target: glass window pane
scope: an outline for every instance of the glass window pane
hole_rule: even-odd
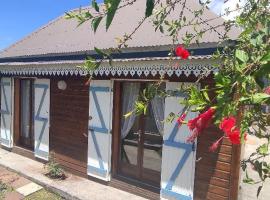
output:
[[[144,148],[143,167],[146,168],[160,172],[161,170],[162,150],[162,143],[163,141],[162,136],[160,132],[157,127],[157,126],[153,112],[153,110],[151,106],[149,106],[148,110],[148,114],[145,118],[145,123],[144,144]]]
[[[121,140],[121,161],[129,164],[136,165],[137,165],[138,146],[139,130],[139,117],[136,117],[135,121],[133,126],[126,137],[122,139]]]
[[[31,113],[30,115],[31,109],[30,105],[31,91],[31,81],[29,80],[22,80],[21,83],[21,136],[26,139],[30,137],[30,123]]]

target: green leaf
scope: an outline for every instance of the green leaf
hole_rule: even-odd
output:
[[[117,9],[119,5],[121,0],[106,0],[105,3],[108,8],[107,16],[106,21],[106,29],[107,31],[110,26],[115,15]]]
[[[92,25],[94,32],[95,33],[102,19],[102,17],[99,17],[92,20]]]
[[[262,57],[261,62],[269,62],[270,60],[270,52],[267,53],[267,54]]]
[[[247,62],[249,58],[247,53],[245,51],[241,50],[236,50],[235,54],[236,58],[240,60],[241,62],[246,63]]]
[[[92,6],[95,10],[95,11],[99,12],[99,7],[96,1],[97,0],[92,0]]]
[[[148,17],[152,15],[154,7],[155,1],[156,0],[146,0],[146,4],[145,17]]]
[[[258,147],[257,151],[260,155],[264,155],[264,156],[268,154],[268,145],[266,144],[261,145],[260,147]]]
[[[246,170],[246,176],[243,180],[244,183],[250,184],[254,184],[254,180],[248,176],[248,174]]]
[[[100,49],[96,47],[94,47],[94,49],[98,55],[99,55],[103,56],[104,54],[104,52]]]
[[[257,190],[257,199],[261,191],[262,187],[263,186],[259,186]]]
[[[133,113],[133,111],[131,111],[127,113],[124,115],[124,118],[126,118],[130,117]]]
[[[257,70],[254,75],[256,80],[259,79],[260,79],[266,75],[270,73],[270,62],[266,62],[268,63],[262,65],[260,68],[260,69]]]
[[[265,93],[257,93],[253,95],[252,94],[251,99],[252,103],[258,104],[261,103],[269,98],[270,98],[270,95],[269,95]]]

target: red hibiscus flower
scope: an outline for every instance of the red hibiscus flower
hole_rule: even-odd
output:
[[[219,126],[221,130],[223,130],[226,135],[230,140],[232,144],[241,144],[241,135],[240,131],[236,126],[236,121],[235,117],[227,117],[223,119]],[[245,132],[244,139],[245,141],[246,139],[247,134]]]
[[[209,151],[211,152],[215,152],[219,146],[221,142],[224,137],[223,135],[221,138],[220,138],[211,145],[211,147],[209,147]]]
[[[233,145],[234,144],[241,144],[240,134],[240,130],[236,129],[228,133],[227,134],[229,138]]]
[[[226,134],[232,130],[236,125],[236,121],[235,117],[226,117],[225,119],[224,117],[220,124],[219,128],[225,132]]]
[[[264,89],[264,93],[268,94],[269,96],[270,94],[270,86],[269,86]]]
[[[186,113],[183,114],[176,120],[180,128],[180,126],[181,126],[183,122],[186,117]]]
[[[187,59],[190,55],[190,53],[185,48],[181,46],[177,46],[175,50],[175,54],[183,59]]]
[[[194,142],[195,140],[203,130],[209,126],[210,122],[212,119],[215,113],[215,109],[213,108],[209,108],[207,111],[197,116],[196,118],[189,120],[187,125],[192,132],[192,134],[188,137],[187,142]]]

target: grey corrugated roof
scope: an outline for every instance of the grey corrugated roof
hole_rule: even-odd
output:
[[[79,52],[92,51],[96,47],[103,49],[111,48],[116,46],[115,38],[121,36],[126,33],[130,33],[136,26],[139,21],[143,18],[145,9],[145,0],[137,0],[132,6],[128,6],[120,10],[116,15],[111,26],[107,33],[105,30],[104,21],[102,21],[98,30],[95,35],[90,27],[90,22],[77,27],[77,20],[67,20],[62,16],[53,21],[9,47],[0,53],[0,58],[6,58],[13,57],[43,55],[72,53]],[[136,48],[169,45],[172,43],[171,38],[160,33],[159,31],[155,32],[152,23],[149,18],[135,34],[132,40],[128,42],[130,48]],[[224,34],[224,28],[220,27],[214,31],[208,32],[201,40],[202,43],[216,43],[220,41],[220,34]],[[186,10],[184,16],[188,19],[194,18],[192,11],[199,10],[200,6],[197,0],[187,0],[187,6],[191,11]],[[224,22],[220,17],[207,23],[210,24],[201,26],[201,29],[207,29],[211,26],[215,26]],[[207,9],[201,17],[201,20],[211,19],[217,17],[217,15]],[[234,29],[229,34],[230,39],[236,39],[239,34],[238,29]],[[171,18],[178,18],[181,8],[179,5],[174,11],[171,16]],[[181,30],[180,35],[184,35],[187,31],[192,31],[192,27],[187,27]]]

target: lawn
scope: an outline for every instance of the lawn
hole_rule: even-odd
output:
[[[7,193],[12,191],[13,189],[6,184],[0,181],[0,200],[4,199],[4,198]]]
[[[65,199],[56,194],[51,192],[46,191],[48,190],[43,189],[41,190],[40,190],[24,198],[26,199],[23,200],[63,200]]]

